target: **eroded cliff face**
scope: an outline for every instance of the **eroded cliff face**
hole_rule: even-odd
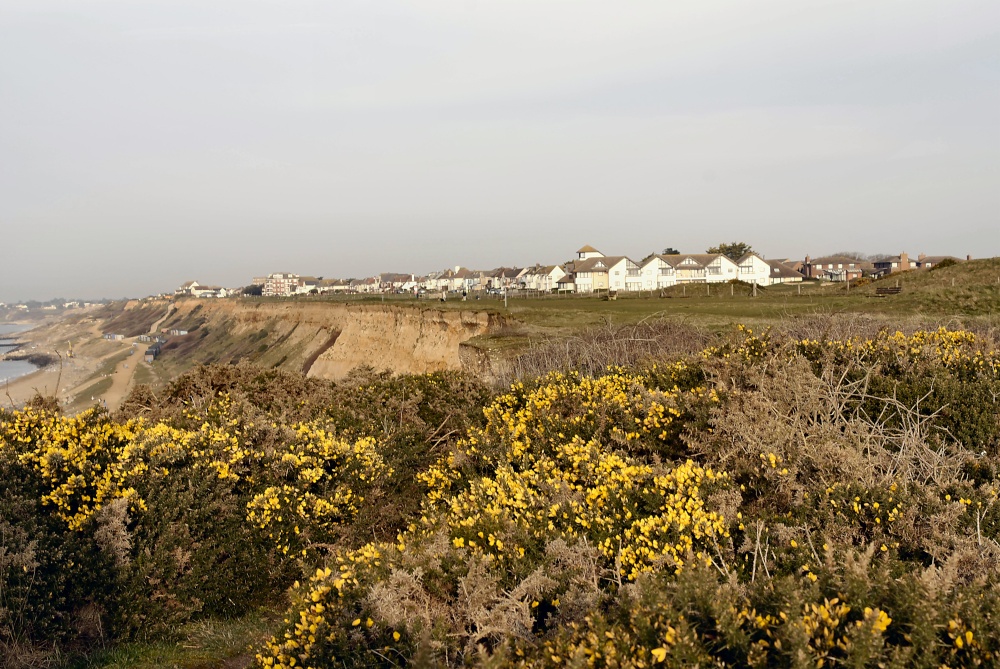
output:
[[[487,332],[490,327],[490,314],[479,312],[394,309],[360,306],[346,311],[341,318],[341,330],[332,346],[321,353],[307,371],[307,375],[328,379],[339,379],[359,365],[368,365],[380,370],[386,369],[398,373],[419,373],[431,371],[462,369],[460,345],[468,339]]]
[[[283,302],[261,302],[246,300],[180,300],[164,328],[192,329],[187,348],[177,350],[178,356],[187,354],[194,365],[203,362],[231,362],[245,358],[261,365],[305,372],[310,376],[334,380],[342,378],[359,365],[399,373],[419,373],[463,368],[462,343],[499,325],[500,316],[480,311],[448,310],[410,306],[293,301]]]

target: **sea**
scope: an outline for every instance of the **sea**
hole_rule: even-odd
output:
[[[34,372],[38,369],[35,365],[23,360],[0,360],[0,384]],[[13,350],[17,341],[9,336],[31,329],[32,326],[12,323],[0,323],[0,354]]]

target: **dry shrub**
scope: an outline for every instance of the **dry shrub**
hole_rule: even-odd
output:
[[[634,367],[648,361],[681,357],[698,352],[713,338],[705,331],[682,322],[664,319],[642,321],[636,324],[619,326],[608,323],[602,327],[591,328],[577,335],[536,344],[509,362],[506,368],[497,372],[496,379],[499,385],[506,386],[517,380],[538,377],[552,371],[577,371],[585,375],[600,375],[610,366]]]

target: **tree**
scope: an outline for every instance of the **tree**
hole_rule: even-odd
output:
[[[248,296],[261,296],[262,294],[263,286],[255,284],[251,284],[243,288],[242,294]]]
[[[707,249],[706,253],[715,254],[721,254],[725,255],[736,262],[745,255],[753,251],[752,247],[748,244],[743,242],[733,242],[731,243],[723,243]]]
[[[673,247],[668,247],[663,250],[663,255],[678,255],[680,252],[676,249]]]

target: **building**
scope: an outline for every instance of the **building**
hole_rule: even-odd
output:
[[[574,262],[573,269],[575,292],[580,293],[588,293],[608,291],[610,287],[610,279],[609,272],[611,267],[617,265],[623,260],[625,256],[609,257],[601,254]]]
[[[679,254],[660,256],[668,263],[673,266],[676,276],[676,283],[680,284],[693,283],[723,283],[738,278],[738,266],[732,259],[722,254]]]
[[[262,296],[287,296],[295,294],[298,288],[300,277],[296,274],[284,272],[268,274],[264,282],[262,292]]]
[[[651,291],[665,288],[676,285],[677,278],[674,266],[662,254],[653,254],[645,259],[640,265],[640,273],[642,289]]]
[[[198,289],[201,285],[196,281],[188,281],[181,285],[180,287],[176,289],[174,294],[178,296],[185,296],[192,295],[194,291]]]
[[[903,252],[899,256],[895,256],[874,261],[873,266],[874,274],[881,276],[897,272],[910,270],[919,268],[917,262],[910,259],[907,253]]]
[[[804,278],[801,272],[797,271],[791,266],[780,260],[769,260],[767,263],[771,269],[770,274],[770,285],[786,283],[802,282]]]
[[[846,256],[829,256],[813,259],[806,255],[801,272],[806,278],[833,281],[838,282],[851,281],[862,277],[865,271],[874,269],[870,263]]]
[[[923,254],[919,254],[917,262],[917,267],[921,269],[930,269],[936,266],[945,260],[949,260],[957,262],[963,262],[963,259],[952,256],[927,256]],[[971,256],[967,256],[965,260],[972,260]]]
[[[619,260],[610,266],[608,270],[608,288],[612,291],[635,292],[641,290],[641,274],[639,265],[626,256],[621,256]]]
[[[756,284],[762,286],[767,286],[771,284],[772,268],[764,258],[754,252],[749,252],[742,257],[737,261],[738,269],[738,279],[743,282]]]

